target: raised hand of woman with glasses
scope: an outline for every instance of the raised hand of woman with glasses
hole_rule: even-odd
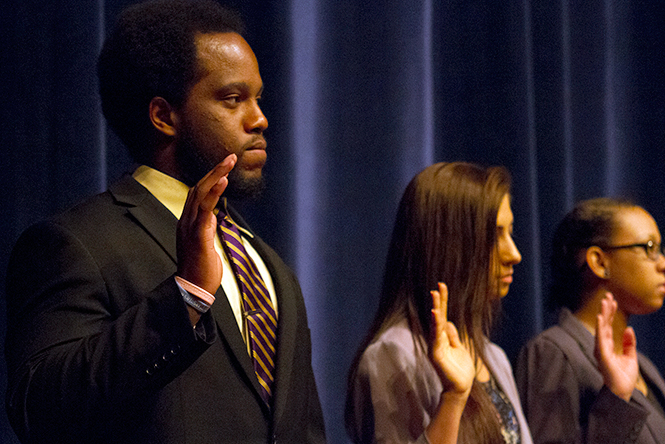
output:
[[[639,373],[635,333],[632,327],[627,327],[623,332],[620,344],[615,344],[613,326],[614,316],[617,310],[617,303],[610,292],[605,297],[601,302],[601,309],[596,319],[595,356],[598,362],[598,368],[603,376],[604,384],[616,395],[626,401],[630,400],[637,382]]]

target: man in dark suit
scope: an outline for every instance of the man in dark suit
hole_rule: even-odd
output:
[[[266,159],[264,132],[268,124],[258,104],[263,87],[255,56],[242,36],[238,17],[211,1],[158,0],[128,8],[103,46],[98,67],[104,116],[141,166],[101,194],[56,217],[28,228],[12,251],[7,279],[8,325],[6,352],[9,374],[7,401],[10,420],[22,442],[141,443],[311,443],[325,441],[323,419],[311,365],[311,344],[303,300],[296,277],[271,248],[261,241],[226,202],[226,196],[244,197],[256,193],[262,186],[261,170]],[[218,229],[217,211],[236,223],[244,253],[255,265],[275,320],[274,361],[264,374],[255,367],[257,349],[249,320],[255,313],[245,307],[243,284],[237,279],[233,256]]]

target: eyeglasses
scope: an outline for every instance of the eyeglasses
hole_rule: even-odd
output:
[[[638,247],[644,249],[645,252],[649,260],[657,261],[661,255],[665,256],[664,248],[662,244],[656,244],[654,241],[650,240],[645,243],[638,243],[626,245],[612,246],[600,247],[604,250],[629,249]]]

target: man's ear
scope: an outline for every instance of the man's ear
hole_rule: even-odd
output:
[[[162,97],[154,97],[149,104],[149,117],[154,127],[161,133],[167,136],[174,137],[177,133],[177,116],[173,107]]]
[[[601,248],[596,246],[591,246],[586,251],[585,259],[588,267],[598,278],[603,279],[607,279],[609,276],[609,258]]]

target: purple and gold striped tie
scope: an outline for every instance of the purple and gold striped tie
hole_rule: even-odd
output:
[[[262,389],[262,395],[265,402],[270,405],[271,394],[275,364],[275,351],[277,324],[277,317],[268,291],[254,263],[247,253],[243,245],[236,225],[224,211],[220,210],[218,217],[218,222],[221,228],[220,232],[227,255],[243,298],[243,302],[255,372]]]

